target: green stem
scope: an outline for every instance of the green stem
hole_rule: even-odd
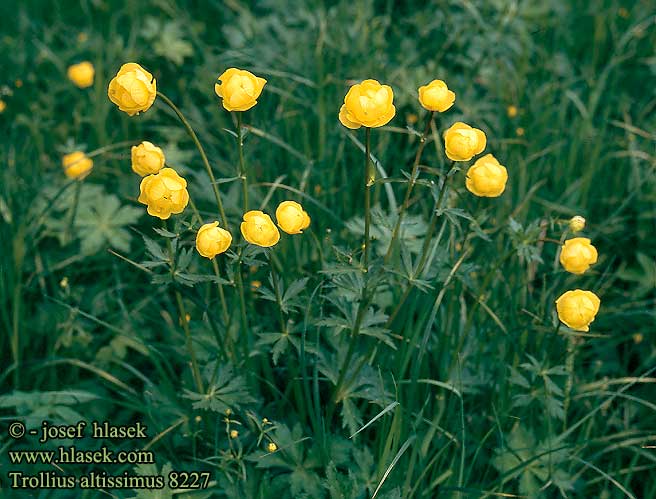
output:
[[[375,178],[375,174],[371,160],[370,149],[370,143],[371,129],[367,127],[366,130],[366,143],[365,160],[364,177],[365,187],[364,206],[365,216],[364,241],[363,249],[364,255],[364,271],[368,273],[369,267],[370,235],[371,213],[371,187],[373,186]]]
[[[192,340],[191,333],[187,319],[187,312],[180,291],[176,288],[175,277],[176,262],[170,238],[166,238],[167,246],[170,258],[169,262],[171,275],[175,292],[176,301],[178,306],[180,319],[185,335],[187,349],[190,356],[193,376],[199,393],[204,393],[204,389]],[[163,228],[167,231],[166,221],[163,219]]]
[[[400,229],[404,215],[408,208],[410,203],[411,194],[414,188],[418,175],[419,164],[420,164],[422,154],[427,142],[426,139],[431,127],[432,121],[435,113],[432,110],[428,115],[425,128],[420,138],[420,140],[413,163],[410,179],[408,181],[405,196],[395,224],[386,255],[384,261],[388,261],[392,253],[394,245],[399,235]]]
[[[288,333],[286,323],[284,316],[282,304],[282,298],[281,298],[279,282],[277,272],[270,258],[270,272],[276,300],[278,307],[280,325],[281,329],[281,333],[286,337]]]
[[[193,376],[199,393],[204,393],[204,389],[193,344],[191,334],[189,327],[185,305],[180,292],[176,288],[175,293],[176,299],[181,317],[180,317],[185,335],[186,341],[186,346],[190,356]]]
[[[228,224],[217,183],[205,152],[196,134],[191,126],[177,106],[166,96],[162,93],[158,91],[157,94],[174,112],[176,114],[188,133],[195,145],[200,155],[210,180],[211,185],[213,190],[222,224],[224,227],[228,228]]]
[[[246,305],[244,287],[242,273],[242,262],[241,260],[243,247],[239,252],[237,262],[237,266],[235,274],[237,289],[238,290],[240,314],[240,336],[242,339],[242,346],[243,354],[246,360],[250,358],[248,354],[249,342],[249,331],[248,320],[246,312]]]
[[[577,352],[577,345],[578,339],[574,334],[569,334],[567,342],[567,355],[565,368],[567,373],[567,378],[565,386],[565,394],[563,406],[564,413],[563,424],[564,431],[567,427],[567,418],[574,378],[574,369],[575,359]]]
[[[422,272],[428,256],[428,250],[439,219],[441,215],[440,211],[445,194],[447,190],[451,172],[453,168],[453,164],[446,174],[439,193],[432,216],[431,224],[425,237],[421,252],[420,260],[418,264],[413,277],[416,278],[420,276]]]
[[[72,204],[70,218],[66,229],[65,238],[66,242],[69,242],[72,236],[73,229],[78,208],[80,196],[81,191],[82,181],[78,179],[75,185],[73,205]]]
[[[431,241],[441,214],[440,210],[448,185],[449,176],[451,168],[445,176],[433,210],[431,222],[423,243],[419,261],[410,279],[408,286],[387,322],[386,327],[390,326],[402,308],[410,294],[411,291],[414,286],[414,282],[422,273],[428,257],[428,252]]]
[[[212,258],[212,262],[214,273],[217,278],[217,288],[222,308],[224,324],[226,325],[226,331],[229,317],[223,286],[220,281],[222,279],[216,258]],[[195,217],[200,225],[204,224],[202,218],[193,200],[190,197],[189,202]],[[219,347],[223,348],[223,346],[217,336],[217,343]],[[226,342],[230,337],[226,334]]]
[[[341,392],[346,374],[354,354],[358,339],[360,330],[368,303],[368,297],[364,286],[356,315],[356,318],[352,332],[346,357],[340,369],[334,392],[330,402],[326,421],[328,425],[331,422],[335,409],[341,398]]]
[[[243,145],[242,120],[242,112],[236,112],[237,118],[237,137],[238,143],[239,165],[239,175],[242,181],[243,210],[245,214],[248,210],[248,183],[244,158]]]

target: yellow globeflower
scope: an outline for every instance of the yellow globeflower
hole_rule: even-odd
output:
[[[508,117],[513,118],[517,116],[518,114],[518,108],[514,105],[509,105],[507,108],[507,113]]]
[[[484,197],[498,197],[504,192],[508,176],[506,168],[498,162],[498,161],[492,154],[488,154],[479,158],[468,170],[466,176],[466,188],[471,192],[477,196]]]
[[[229,111],[245,111],[255,106],[264,86],[268,82],[263,78],[258,77],[248,71],[235,68],[229,68],[218,77],[219,83],[215,83],[215,92],[222,99],[223,107]]]
[[[137,63],[127,63],[122,65],[116,76],[110,82],[108,88],[108,95],[110,100],[119,107],[119,109],[131,116],[147,111],[152,105],[156,97],[156,81],[154,77]]]
[[[261,211],[252,210],[243,215],[243,221],[240,226],[241,233],[246,241],[252,244],[263,247],[270,247],[276,244],[280,238],[280,233],[268,214],[266,214]]]
[[[577,215],[577,216],[572,217],[569,222],[569,227],[572,232],[575,233],[582,231],[585,228],[586,222],[585,218]]]
[[[279,227],[285,232],[289,234],[298,234],[308,227],[309,227],[311,219],[299,203],[292,201],[283,201],[276,210],[276,219]]]
[[[560,257],[560,262],[566,271],[575,274],[582,274],[593,264],[597,262],[598,254],[596,249],[588,238],[577,237],[572,239],[566,240],[561,248]]]
[[[267,449],[269,453],[272,453],[276,451],[277,450],[277,446],[275,443],[271,442],[267,445]]]
[[[67,76],[74,84],[80,88],[86,88],[93,85],[95,72],[94,66],[89,61],[85,61],[70,66],[67,71]]]
[[[426,109],[430,111],[443,112],[449,109],[455,103],[455,93],[449,89],[444,81],[435,79],[427,85],[421,86],[418,90],[420,104]]]
[[[85,153],[81,151],[77,151],[63,156],[62,164],[64,169],[64,172],[67,177],[81,179],[87,176],[91,171],[93,167],[93,162],[91,158],[87,157]]]
[[[196,242],[196,248],[201,256],[211,259],[217,255],[226,252],[232,241],[232,235],[226,230],[219,227],[218,221],[202,225],[197,233]]]
[[[572,329],[580,331],[589,331],[589,324],[594,321],[600,305],[600,300],[593,292],[577,289],[568,291],[559,297],[556,301],[557,312],[560,321]]]
[[[0,114],[4,112],[7,106],[7,105],[4,101],[0,99]]]
[[[481,153],[486,148],[486,138],[485,133],[462,122],[457,122],[444,132],[445,146],[445,151],[448,158],[454,161],[468,161],[474,156]]]
[[[164,220],[169,218],[171,214],[178,214],[182,212],[188,203],[189,199],[186,180],[178,175],[172,168],[164,168],[156,174],[147,176],[142,179],[140,186],[140,194],[138,200],[141,203],[147,205],[147,210],[150,215],[158,217]]]
[[[165,165],[165,156],[162,149],[147,141],[144,141],[137,146],[132,146],[131,151],[131,165],[134,172],[143,177],[147,175],[158,173]]]
[[[339,113],[339,120],[346,127],[352,129],[356,129],[362,126],[373,128],[382,126],[388,123],[395,115],[395,108],[393,104],[393,91],[391,87],[387,85],[381,85],[378,81],[371,79],[367,79],[358,84],[351,86],[345,98]]]

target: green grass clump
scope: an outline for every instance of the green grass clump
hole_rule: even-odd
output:
[[[152,2],[31,2],[0,5],[0,99],[7,105],[0,115],[0,340],[3,419],[37,428],[45,418],[58,425],[96,420],[124,424],[141,420],[148,428],[148,441],[102,441],[114,450],[149,449],[156,454],[156,464],[66,465],[63,473],[78,476],[93,470],[146,476],[176,470],[210,471],[210,487],[181,497],[258,498],[584,497],[655,498],[654,482],[656,245],[655,73],[656,11],[650,1],[424,2],[197,2],[160,0]],[[156,76],[158,88],[178,106],[207,154],[233,237],[231,249],[211,262],[197,254],[194,243],[199,226],[221,218],[208,172],[195,143],[162,96],[140,117],[128,117],[107,99],[107,85],[122,63],[136,60]],[[371,132],[370,155],[377,178],[370,191],[371,239],[367,266],[363,259],[365,131],[344,129],[336,116],[350,85],[371,77],[394,88],[395,119]],[[144,139],[163,147],[168,165],[185,177],[193,204],[163,225],[138,203],[139,179],[130,169],[130,146]],[[442,132],[458,120],[485,130],[488,148],[509,170],[505,194],[493,199],[475,197],[464,188],[466,163],[453,170],[444,153]],[[281,200],[298,200],[312,217],[310,228],[266,250],[244,243],[238,228],[244,212],[242,160],[248,177],[249,208],[273,214]],[[244,68],[268,80],[257,105],[240,118],[222,108],[212,87],[227,67]],[[558,249],[573,214],[587,218],[585,232],[599,251],[599,262],[582,276],[568,274],[558,263]],[[558,322],[553,301],[574,287],[595,291],[602,305],[589,333],[574,332]],[[455,106],[428,125],[416,89],[439,77],[457,94]],[[93,155],[94,169],[82,182],[67,179],[61,168],[62,156],[77,149]],[[9,465],[7,450],[40,448],[31,440],[14,441],[2,430],[1,468],[32,473],[53,467]],[[94,86],[79,90],[65,76],[69,64],[90,60],[96,71]],[[424,147],[398,241],[387,255],[417,150]],[[171,497],[169,488],[162,491],[107,489],[116,497]],[[7,497],[19,497],[5,475],[0,486]],[[71,491],[43,490],[38,497],[70,497]],[[98,498],[98,490],[77,490],[78,497]]]

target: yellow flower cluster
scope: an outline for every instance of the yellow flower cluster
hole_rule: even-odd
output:
[[[142,143],[131,148],[131,165],[134,172],[143,177],[147,175],[158,173],[165,165],[165,156],[161,148],[158,147],[147,141],[143,141]]]
[[[88,157],[83,151],[76,151],[72,153],[64,155],[62,162],[62,165],[66,176],[72,179],[81,179],[87,176],[91,171],[93,167],[93,160]]]
[[[147,111],[151,107],[155,100],[157,92],[156,81],[152,74],[147,71],[137,63],[126,63],[119,70],[117,74],[110,82],[108,88],[108,96],[111,101],[118,106],[120,110],[131,116]]]
[[[368,79],[350,87],[339,112],[339,120],[346,128],[355,129],[362,127],[376,128],[387,124],[395,115],[395,108],[393,104],[393,90],[387,85],[382,85],[376,80]],[[508,176],[506,168],[492,155],[488,154],[477,161],[469,168],[466,178],[466,188],[475,195],[485,197],[498,197],[504,192]],[[468,161],[485,150],[487,142],[486,136],[483,131],[462,122],[456,122],[444,132],[445,150],[447,157],[453,161]],[[444,112],[453,106],[456,96],[444,81],[436,79],[418,88],[418,99],[423,108],[431,112]]]
[[[196,238],[196,246],[197,250],[201,256],[211,259],[220,254],[224,253],[229,247],[232,241],[232,236],[229,231],[219,227],[219,222],[216,221],[203,225],[198,231]]]
[[[140,194],[138,198],[139,202],[147,206],[147,210],[150,215],[158,217],[163,220],[167,219],[173,214],[178,214],[182,212],[189,202],[189,197],[186,180],[178,175],[172,168],[163,168],[156,174],[149,175],[143,178],[140,185]]]
[[[215,93],[222,99],[223,107],[229,111],[245,111],[255,106],[264,86],[267,81],[263,78],[257,77],[248,71],[235,68],[229,68],[217,78],[219,82],[215,84]]]
[[[70,66],[67,71],[67,75],[70,81],[80,88],[86,88],[92,86],[94,81],[95,71],[93,64],[87,61],[84,61]]]
[[[557,314],[561,322],[575,330],[588,332],[590,323],[594,321],[600,305],[600,298],[591,291],[577,289],[563,293],[556,301]],[[560,250],[559,260],[565,270],[574,274],[584,274],[590,266],[596,263],[599,255],[589,238],[577,237],[565,241]],[[573,232],[578,232],[584,228],[586,220],[579,216],[570,219],[570,227]]]
[[[362,126],[373,128],[382,126],[388,123],[394,116],[396,111],[393,102],[393,90],[387,85],[381,85],[378,81],[371,79],[367,79],[358,84],[353,85],[349,90],[344,99],[344,103],[341,108],[339,114],[339,120],[346,127],[352,129],[356,129]]]

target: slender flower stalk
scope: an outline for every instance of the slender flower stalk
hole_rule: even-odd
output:
[[[221,277],[220,270],[217,262],[215,257],[212,261],[214,273],[217,278],[217,288],[221,304],[223,315],[223,319],[225,324],[227,324],[229,319],[229,315],[225,298],[225,294],[223,288],[223,286],[220,281]],[[203,225],[203,220],[195,204],[191,198],[189,200],[189,204],[199,225]]]
[[[73,203],[71,207],[71,212],[65,236],[67,242],[72,238],[72,234],[78,209],[81,190],[82,183],[82,179],[76,179],[75,183],[74,198]]]
[[[242,181],[243,210],[245,214],[248,210],[248,182],[244,159],[243,144],[242,112],[235,112],[237,119],[237,139],[238,143],[239,165],[239,175]]]
[[[281,330],[281,333],[286,336],[288,333],[287,328],[287,324],[284,318],[284,314],[282,304],[282,298],[280,290],[279,278],[274,263],[270,257],[269,261],[270,267],[270,273],[272,281],[276,302],[278,306],[279,318]]]
[[[176,302],[179,310],[179,319],[182,325],[185,335],[187,349],[190,356],[191,362],[192,373],[199,393],[204,393],[204,389],[192,340],[191,333],[187,319],[187,314],[183,299],[179,290],[176,287],[175,280],[173,284],[175,291]],[[166,238],[167,246],[169,254],[169,261],[171,276],[173,280],[175,275],[176,266],[175,257],[171,243],[170,238]],[[167,231],[166,221],[163,221],[163,228]]]
[[[440,210],[447,190],[451,172],[453,168],[453,161],[451,167],[446,174],[443,180],[432,214],[430,226],[425,236],[420,255],[419,261],[413,272],[409,283],[401,298],[386,323],[386,327],[390,326],[402,308],[410,294],[414,286],[414,282],[422,273],[428,257],[430,244],[437,226],[441,214]]]
[[[365,218],[363,253],[364,253],[364,271],[368,273],[369,267],[370,237],[371,211],[371,187],[373,186],[375,179],[375,173],[371,159],[370,148],[370,144],[371,128],[367,127],[366,132],[365,169],[364,167],[365,179],[365,194],[364,198]]]
[[[384,261],[387,262],[391,256],[395,243],[397,240],[405,213],[409,206],[411,195],[418,177],[418,172],[422,154],[427,142],[427,137],[430,130],[434,115],[434,111],[430,111],[427,116],[426,124],[423,132],[419,139],[419,143],[413,163],[410,178],[407,183],[407,187],[403,202],[399,212],[392,234],[387,252]]]
[[[567,353],[565,369],[567,374],[567,376],[564,393],[563,409],[564,413],[563,420],[563,428],[567,429],[567,419],[574,379],[575,373],[574,369],[576,354],[577,356],[578,339],[576,335],[570,333],[567,340]]]
[[[158,91],[157,94],[176,114],[188,133],[195,145],[200,155],[208,175],[210,179],[222,225],[227,228],[228,227],[228,223],[223,206],[217,183],[205,152],[196,134],[191,126],[177,106],[165,95]]]

